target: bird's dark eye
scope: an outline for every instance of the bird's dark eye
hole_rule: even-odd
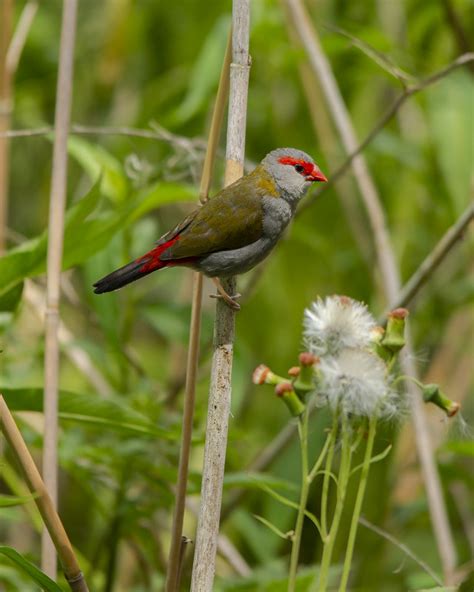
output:
[[[294,167],[295,170],[299,173],[303,173],[304,169],[304,167],[302,165],[298,164],[297,163]]]

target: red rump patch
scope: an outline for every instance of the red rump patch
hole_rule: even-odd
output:
[[[312,163],[308,162],[303,159],[299,159],[292,157],[281,157],[278,161],[279,163],[292,166],[299,165],[303,167],[305,176],[313,174],[314,166]]]
[[[144,264],[140,270],[141,272],[146,273],[165,267],[165,266],[173,264],[171,261],[162,262],[160,258],[161,254],[171,246],[179,239],[179,235],[172,239],[156,247],[135,261],[138,263],[144,261]]]

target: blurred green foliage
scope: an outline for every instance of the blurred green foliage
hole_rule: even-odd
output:
[[[61,370],[61,515],[78,550],[92,591],[142,592],[160,589],[163,581],[174,496],[190,305],[190,271],[171,268],[113,294],[94,296],[91,283],[144,251],[195,203],[203,149],[230,21],[230,2],[204,4],[191,0],[173,4],[143,0],[80,1],[72,121],[86,126],[152,128],[156,123],[177,136],[159,140],[109,133],[70,136],[62,319],[73,337],[63,347]],[[360,197],[348,174],[349,198],[361,220],[363,236],[354,236],[348,212],[333,186],[302,214],[260,272],[255,288],[237,319],[233,397],[224,506],[237,487],[249,490],[222,527],[250,567],[252,575],[238,578],[228,562],[219,558],[215,590],[284,591],[289,546],[253,517],[257,513],[286,533],[294,526],[295,512],[262,491],[262,483],[295,498],[300,469],[296,442],[281,453],[264,476],[250,476],[245,468],[287,423],[287,413],[269,390],[256,390],[250,381],[252,369],[263,360],[275,369],[292,366],[301,347],[302,310],[318,295],[341,293],[367,302],[376,314],[386,308],[369,228]],[[473,179],[473,73],[466,66],[410,99],[364,152],[383,201],[403,280],[407,280],[468,203]],[[428,2],[424,0],[347,2],[343,0],[321,0],[308,3],[360,139],[366,135],[401,89],[398,81],[369,54],[330,27],[335,26],[375,49],[416,81],[443,67],[459,55],[459,31],[446,16],[445,5],[452,5],[469,39],[473,1]],[[44,341],[42,324],[26,296],[28,277],[43,288],[52,146],[50,135],[11,140],[9,251],[0,261],[0,384],[13,410],[40,411]],[[255,163],[276,146],[294,146],[311,153],[330,178],[329,153],[342,163],[343,150],[329,138],[315,136],[297,68],[305,55],[290,44],[283,9],[276,0],[256,0],[252,3],[251,70],[247,134],[247,157]],[[465,418],[472,421],[474,413],[467,403],[473,386],[471,369],[473,314],[472,236],[467,236],[410,306],[416,354],[421,373],[437,378],[452,399],[464,401]],[[413,442],[409,428],[399,440],[397,426],[387,426],[377,441],[378,453],[393,441],[401,449],[373,467],[363,513],[390,532],[440,573],[425,497],[414,458],[404,458],[404,441]],[[60,0],[41,2],[23,53],[14,86],[13,129],[38,128],[53,122],[61,10]],[[469,562],[472,552],[466,532],[474,517],[472,448],[461,430],[441,424],[439,412],[433,419],[438,458],[460,563]],[[430,577],[388,542],[361,527],[354,562],[354,589],[394,592],[435,586]],[[205,294],[202,347],[189,491],[199,493],[214,303]],[[36,563],[39,556],[39,539],[22,507],[0,508],[2,541],[16,547],[20,528],[23,534],[18,549]],[[305,590],[319,553],[315,531],[309,522],[303,532],[301,590]],[[0,556],[0,583],[7,592],[35,590],[9,560]],[[93,377],[73,363],[72,348],[87,353],[109,388],[102,393]],[[32,450],[38,452],[41,440],[37,415],[21,416],[21,426]],[[10,467],[12,459],[5,449],[4,493],[22,497],[26,492]],[[309,434],[315,452],[323,440],[327,417],[319,413]],[[222,184],[222,151],[215,174],[214,192]],[[188,515],[184,534],[194,537],[194,519]],[[320,493],[315,486],[309,509],[316,508]],[[363,238],[371,244],[368,252],[361,252]],[[190,581],[187,562],[182,586]],[[17,17],[25,2],[15,2]],[[244,290],[250,276],[240,280]]]

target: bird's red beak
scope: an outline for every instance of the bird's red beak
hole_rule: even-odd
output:
[[[315,169],[311,174],[306,177],[306,179],[312,182],[328,182],[328,180],[324,174],[319,170]]]

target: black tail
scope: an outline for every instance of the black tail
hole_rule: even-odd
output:
[[[93,284],[95,293],[98,294],[114,291],[151,273],[156,269],[149,269],[144,271],[144,260],[137,260],[139,261],[134,261],[114,271]]]

